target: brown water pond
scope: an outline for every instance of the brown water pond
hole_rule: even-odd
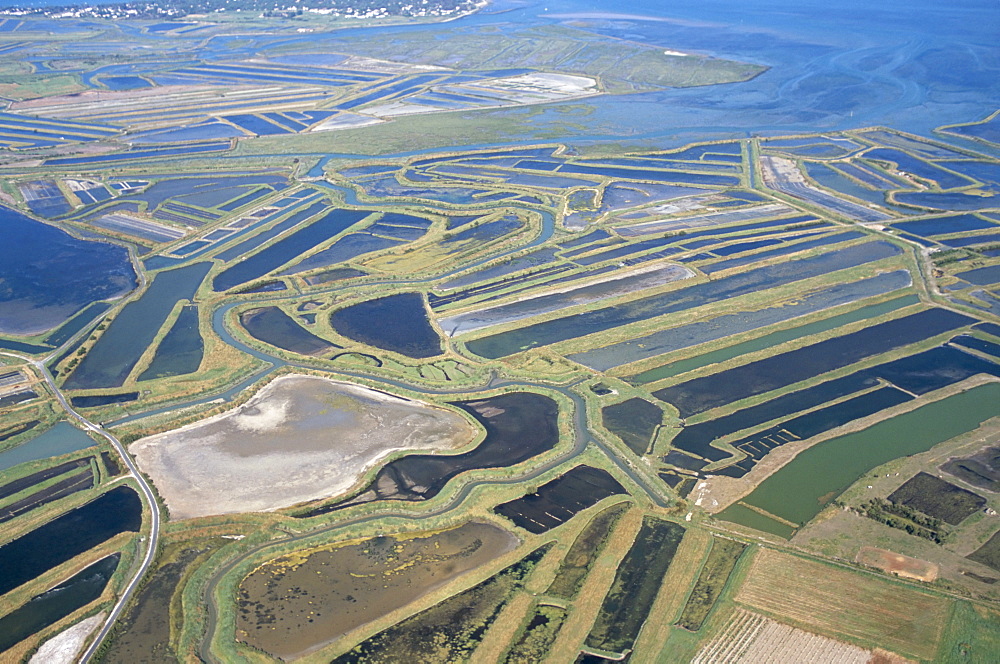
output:
[[[291,659],[321,648],[354,629],[415,601],[461,575],[489,563],[515,547],[519,540],[507,531],[487,523],[471,522],[456,528],[413,535],[386,536],[324,546],[283,556],[262,565],[244,579],[239,588],[239,609],[236,626],[238,639],[283,659]]]

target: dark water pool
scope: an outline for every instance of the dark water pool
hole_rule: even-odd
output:
[[[62,583],[43,593],[34,597],[22,606],[0,619],[0,652],[4,651],[28,637],[51,625],[100,597],[118,565],[121,556],[117,553],[106,557],[81,571]]]
[[[865,328],[849,334],[835,337],[798,349],[689,381],[654,392],[655,396],[674,405],[684,417],[709,410],[716,407],[792,384],[853,363],[975,322],[972,318],[949,310],[934,308]]]
[[[146,292],[137,300],[126,305],[101,336],[63,385],[68,389],[89,389],[121,386],[142,355],[153,340],[175,305],[180,299],[192,299],[213,263],[201,262],[158,273]]]
[[[66,513],[38,528],[0,547],[0,593],[6,593],[53,568],[125,531],[138,531],[142,522],[142,503],[134,490],[126,486],[119,486],[87,504]]]
[[[676,312],[756,291],[863,264],[900,253],[898,249],[884,242],[873,242],[845,248],[838,251],[764,267],[667,293],[654,295],[622,304],[605,307],[570,317],[559,318],[488,336],[468,342],[466,347],[473,353],[491,359],[496,359],[535,346],[545,345],[606,330],[669,313]]]
[[[100,395],[91,395],[72,397],[71,402],[74,407],[83,408],[94,407],[118,403],[126,403],[138,399],[138,392],[128,392],[124,393]]]
[[[559,441],[558,418],[558,405],[550,397],[530,392],[515,392],[482,399],[455,403],[479,422],[486,429],[486,437],[475,449],[458,455],[409,455],[388,464],[377,474],[369,489],[356,498],[339,504],[320,507],[300,515],[306,517],[318,515],[355,504],[385,499],[412,501],[427,500],[438,494],[451,479],[464,472],[476,469],[508,467],[518,464],[553,448]]]
[[[272,306],[245,311],[240,317],[240,322],[251,335],[268,344],[296,353],[306,355],[315,355],[336,349],[341,347],[317,336],[306,330],[278,307]]]
[[[58,228],[32,219],[16,211],[0,206],[0,224],[3,228],[4,240],[0,244],[0,281],[4,286],[0,291],[0,333],[25,335],[39,333],[57,326],[95,301],[123,296],[136,286],[136,276],[124,247],[104,242],[80,240]]]
[[[579,512],[610,496],[627,493],[617,480],[606,471],[585,465],[576,467],[559,477],[539,487],[536,492],[497,506],[494,511],[512,521],[518,526],[532,533],[537,534],[550,530],[569,520]]]
[[[236,263],[215,277],[213,284],[214,290],[221,292],[260,277],[277,268],[341,232],[367,216],[369,212],[352,210],[334,209],[315,222],[287,236],[256,254]]]
[[[429,322],[423,296],[418,293],[401,293],[352,305],[333,313],[330,318],[332,328],[343,336],[365,344],[419,359],[441,355],[441,344],[439,335]]]
[[[199,329],[197,305],[187,305],[182,310],[178,318],[162,340],[148,368],[139,376],[139,380],[143,380],[191,373],[197,370],[201,362],[203,354],[203,342]]]

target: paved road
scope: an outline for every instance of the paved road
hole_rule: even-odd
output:
[[[90,660],[120,615],[154,560],[161,526],[160,510],[151,488],[121,443],[113,434],[81,415],[70,403],[57,385],[46,363],[73,344],[82,336],[90,333],[90,326],[86,326],[43,359],[34,359],[14,352],[0,351],[2,355],[13,357],[31,364],[38,370],[52,393],[69,417],[77,422],[84,428],[106,439],[113,447],[139,487],[151,515],[149,535],[146,539],[147,546],[141,563],[133,576],[120,595],[102,627],[78,661],[85,663]],[[130,294],[129,301],[145,290],[148,282],[133,248],[129,247],[130,258],[139,281],[137,288]]]
[[[108,431],[84,417],[72,407],[59,388],[45,363],[49,358],[35,360],[12,352],[0,351],[1,354],[17,358],[29,362],[40,372],[49,388],[69,417],[75,420],[86,429],[106,439],[114,448],[141,490],[150,514],[150,531],[146,540],[147,546],[141,563],[132,578],[122,592],[102,627],[81,658],[81,662],[88,662],[111,629],[140,582],[154,560],[160,529],[160,511],[151,487],[142,475],[120,441]]]

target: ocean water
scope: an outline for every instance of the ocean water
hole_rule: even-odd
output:
[[[770,0],[735,3],[724,0],[678,0],[668,3],[640,0],[630,3],[626,12],[610,2],[567,0],[517,9],[518,21],[571,23],[587,30],[678,51],[746,61],[771,67],[768,71],[749,82],[598,99],[592,102],[596,111],[586,119],[594,134],[617,135],[629,134],[671,144],[730,136],[818,131],[881,125],[923,134],[943,124],[981,119],[997,109],[1000,96],[1000,50],[996,36],[1000,30],[1000,4],[986,0],[962,0],[952,3],[891,0],[875,5],[857,0],[835,3],[812,0]],[[541,120],[556,112],[550,108]]]
[[[450,34],[480,33],[485,27],[509,33],[534,26],[555,25],[569,26],[666,50],[761,64],[771,68],[751,82],[592,98],[539,107],[521,136],[510,136],[512,144],[556,129],[573,143],[624,138],[651,146],[672,147],[699,140],[847,129],[880,124],[924,135],[940,125],[980,120],[1000,107],[1000,4],[989,0],[958,0],[948,3],[925,0],[887,0],[876,5],[859,0],[831,3],[818,0],[758,0],[736,3],[726,0],[635,0],[626,7],[606,0],[496,0],[482,12],[442,24],[337,30],[335,38],[370,37],[374,31],[387,40],[407,32],[434,29],[445,42]],[[291,47],[303,52],[322,51],[329,34],[298,35],[221,36],[209,40],[200,53],[210,60],[252,57]],[[567,122],[564,106],[587,106],[588,114]],[[0,0],[0,7],[18,3]],[[42,6],[45,0],[27,0]]]
[[[623,139],[651,147],[674,147],[701,140],[835,130],[881,125],[925,135],[940,125],[981,120],[1000,107],[1000,5],[989,0],[959,0],[948,4],[926,0],[891,0],[875,5],[855,0],[835,4],[818,0],[764,0],[736,3],[726,0],[636,0],[628,5],[596,0],[496,1],[479,13],[443,24],[338,30],[335,38],[370,37],[373,29],[388,41],[407,32],[434,29],[445,42],[451,34],[480,33],[485,27],[509,33],[534,26],[563,25],[668,50],[766,65],[770,69],[749,82],[591,98],[536,107],[529,126],[505,142],[516,143],[551,135],[553,128],[573,143]],[[211,59],[252,57],[277,47],[321,51],[328,34],[294,36],[220,37],[208,41],[205,54]],[[567,121],[565,106],[587,107],[587,114]]]

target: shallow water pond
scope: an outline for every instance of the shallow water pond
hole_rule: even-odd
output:
[[[334,312],[330,319],[333,329],[347,338],[379,348],[399,353],[414,358],[426,358],[442,354],[439,335],[430,324],[422,295],[418,293],[401,293],[359,303]]]
[[[136,286],[136,276],[125,248],[111,243],[81,240],[52,225],[39,222],[11,209],[0,206],[0,222],[4,230],[4,241],[0,243],[0,280],[4,285],[0,298],[0,334],[35,334],[56,327],[94,301],[123,296]]]
[[[405,606],[469,571],[487,564],[515,547],[519,540],[509,532],[490,524],[471,522],[457,528],[414,535],[376,537],[358,542],[320,547],[275,559],[254,570],[240,585],[237,638],[284,659],[291,659],[329,643],[351,630]]]

